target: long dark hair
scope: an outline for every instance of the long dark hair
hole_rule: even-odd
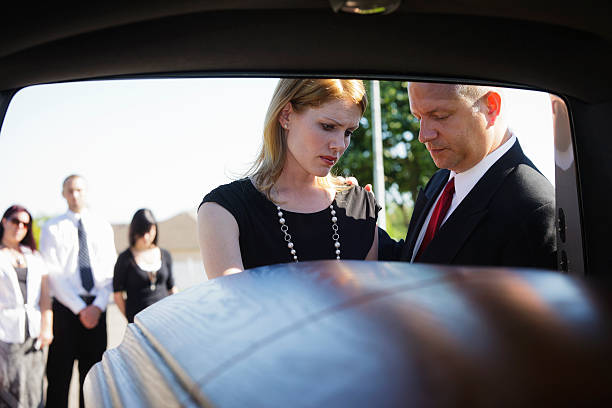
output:
[[[157,245],[157,242],[159,234],[159,229],[155,218],[151,210],[143,208],[138,210],[134,215],[131,222],[129,229],[129,241],[130,247],[134,246],[136,241],[139,237],[144,236],[145,233],[149,232],[152,226],[155,226],[156,230],[156,234],[153,241],[153,245]]]
[[[30,220],[27,226],[27,232],[25,236],[21,241],[20,244],[30,248],[33,252],[37,250],[37,245],[34,238],[32,230],[33,219],[29,211],[25,207],[18,205],[11,205],[5,212],[1,218],[7,220],[14,214],[18,212],[24,212],[28,214]],[[3,237],[4,233],[4,228],[1,222],[0,224],[0,241]]]

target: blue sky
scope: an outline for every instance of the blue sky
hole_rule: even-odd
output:
[[[100,81],[34,86],[20,91],[12,101],[0,133],[1,169],[3,174],[12,176],[3,178],[0,211],[15,203],[23,204],[36,216],[64,213],[66,206],[61,194],[61,181],[70,173],[82,174],[88,179],[90,187],[90,206],[113,223],[127,223],[138,208],[149,207],[161,221],[183,211],[195,211],[204,194],[219,185],[241,176],[254,158],[260,143],[265,113],[277,79],[236,79],[183,79]],[[513,90],[508,92],[508,112],[511,124],[526,152],[552,182],[554,173],[550,105],[547,94]]]

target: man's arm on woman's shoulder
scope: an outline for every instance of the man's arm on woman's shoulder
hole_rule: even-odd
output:
[[[404,240],[396,241],[390,237],[386,231],[378,226],[378,260],[387,261],[399,261],[403,247],[405,243]]]

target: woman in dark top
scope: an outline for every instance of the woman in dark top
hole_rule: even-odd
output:
[[[152,304],[169,295],[177,292],[172,272],[172,260],[169,252],[157,246],[158,232],[157,223],[151,211],[147,209],[140,209],[134,215],[129,228],[129,239],[130,247],[119,255],[115,265],[113,281],[114,299],[121,312],[125,315],[129,323],[132,323],[136,314]]]
[[[325,259],[376,259],[378,239],[376,226],[378,207],[373,196],[358,186],[350,187],[330,175],[330,170],[345,151],[366,107],[365,89],[361,80],[317,79],[281,79],[273,95],[265,121],[262,149],[248,177],[219,187],[206,195],[198,211],[199,242],[206,272],[209,278],[240,272],[245,269],[270,264]]]

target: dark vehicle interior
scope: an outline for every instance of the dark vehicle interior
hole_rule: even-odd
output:
[[[576,161],[567,169],[556,168],[558,270],[585,279],[589,285],[608,278],[612,255],[609,246],[609,231],[612,224],[612,195],[605,192],[612,183],[612,149],[607,122],[612,115],[612,28],[607,1],[580,3],[565,1],[464,2],[405,0],[391,13],[358,14],[342,11],[335,0],[266,0],[256,1],[197,0],[165,2],[95,2],[64,4],[47,3],[34,6],[20,2],[9,12],[4,12],[0,29],[0,127],[13,96],[26,86],[61,82],[127,78],[246,77],[312,76],[489,84],[549,92],[559,98],[555,113],[555,148],[570,148]],[[589,366],[596,357],[576,357],[578,376],[587,375],[583,388],[572,395],[594,395],[593,405],[605,405],[611,394],[598,386],[610,381],[602,368]],[[417,405],[505,405],[491,393],[485,399],[426,399],[415,399]],[[232,401],[214,396],[231,383],[224,383],[208,393],[191,389],[191,403],[176,397],[181,405],[207,405],[209,400],[232,405]],[[609,302],[595,303],[601,307],[598,323],[607,327],[596,340],[596,350],[609,358]],[[553,380],[538,397],[508,398],[509,402],[547,402],[544,396],[556,393]],[[555,371],[555,363],[542,358],[548,369],[534,372],[529,382]],[[540,335],[549,340],[555,338],[557,331],[526,331],[525,339]],[[409,397],[408,390],[386,400],[391,405],[399,405]],[[177,370],[177,384],[188,384],[191,370]],[[578,335],[566,349],[558,345],[563,352],[582,348]],[[534,352],[546,354],[548,347],[536,341]],[[433,346],[423,352],[432,357],[443,351]],[[512,336],[526,328],[517,323],[507,334]],[[559,384],[573,383],[572,377],[565,372]],[[347,400],[332,398],[326,401],[348,406]],[[407,333],[395,328],[389,332],[397,338]],[[401,379],[415,378],[404,373],[391,372]],[[141,322],[159,327],[150,316]],[[366,353],[369,347],[361,345],[354,351]],[[271,400],[273,405],[285,403],[291,399]],[[474,385],[467,380],[457,386],[468,387]],[[106,398],[99,406],[118,401]],[[530,325],[547,324],[535,318]],[[371,370],[385,369],[373,363]],[[457,363],[457,373],[466,367]],[[417,381],[409,386],[418,389]],[[502,319],[504,309],[498,305]]]
[[[576,192],[576,197],[558,197],[559,207],[563,209],[566,240],[559,240],[560,268],[591,276],[603,276],[610,260],[605,238],[610,224],[606,210],[611,203],[590,180],[609,181],[609,152],[604,123],[610,104],[611,31],[605,17],[605,2],[598,2],[577,11],[572,2],[522,2],[505,5],[494,5],[484,2],[456,5],[445,2],[405,2],[389,15],[355,15],[333,11],[328,0],[315,1],[248,1],[232,2],[202,1],[156,2],[144,6],[95,3],[84,6],[40,6],[33,10],[17,7],[14,13],[6,13],[0,41],[0,86],[2,90],[0,115],[3,119],[12,96],[21,88],[35,84],[114,77],[329,75],[365,78],[459,80],[544,90],[561,96],[568,104],[576,161],[576,173],[557,180],[558,190]]]

